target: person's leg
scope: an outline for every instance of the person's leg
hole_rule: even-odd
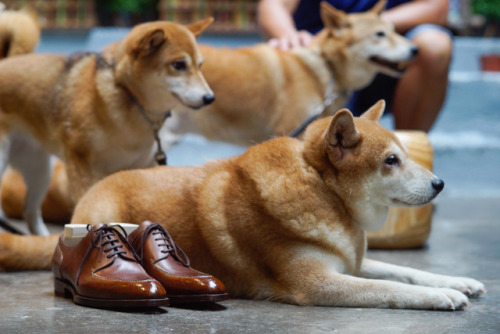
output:
[[[419,51],[417,58],[409,67],[405,74],[401,77],[395,89],[393,99],[392,110],[396,129],[407,129],[429,131],[438,115],[444,102],[447,90],[448,78],[448,71],[451,59],[452,47],[452,42],[450,34],[444,30],[434,28],[428,29],[425,25],[425,29],[417,29],[411,38],[414,43],[418,45]]]

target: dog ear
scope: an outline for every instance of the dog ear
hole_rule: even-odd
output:
[[[211,17],[205,19],[191,24],[186,26],[187,30],[188,29],[197,37],[215,20]]]
[[[337,29],[349,26],[349,23],[347,19],[347,14],[344,12],[336,9],[326,1],[322,1],[320,11],[322,21],[326,28],[330,28]]]
[[[380,0],[380,1],[376,3],[372,9],[370,9],[370,11],[378,15],[381,15],[382,11],[385,9],[387,2],[387,0]]]
[[[382,99],[378,101],[371,107],[360,116],[362,118],[378,122],[379,120],[382,116],[385,110],[385,106],[386,106],[385,100]]]
[[[137,42],[134,48],[134,51],[137,55],[146,56],[150,55],[157,51],[167,40],[165,33],[162,29],[155,29],[148,32]]]
[[[343,156],[346,149],[350,149],[357,145],[360,139],[360,134],[355,125],[353,115],[349,110],[344,108],[337,112],[333,117],[326,134],[327,143],[328,145],[327,150],[331,159],[335,161],[340,160]]]

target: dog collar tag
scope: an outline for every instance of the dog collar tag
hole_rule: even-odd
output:
[[[167,159],[166,154],[162,151],[158,151],[155,155],[155,160],[157,161],[158,165],[163,166],[167,165]]]
[[[167,165],[167,157],[163,149],[161,144],[161,140],[159,136],[159,129],[154,128],[154,136],[157,146],[157,151],[155,154],[155,160],[157,161],[158,165],[163,166]]]

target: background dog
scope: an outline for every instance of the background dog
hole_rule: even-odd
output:
[[[195,108],[199,108],[213,101],[213,94],[199,69],[202,57],[196,45],[195,36],[200,34],[213,20],[207,19],[185,27],[177,24],[166,22],[153,22],[134,27],[112,54],[104,56],[91,53],[80,53],[69,56],[45,54],[25,55],[6,59],[0,62],[0,170],[2,174],[9,163],[22,173],[28,189],[24,214],[32,233],[45,235],[49,234],[40,215],[40,205],[50,180],[51,168],[48,155],[54,154],[65,162],[68,179],[68,188],[73,201],[77,201],[90,186],[100,179],[119,170],[154,166],[155,131],[160,128],[171,109],[180,104]]]
[[[379,230],[386,218],[389,206],[416,206],[428,203],[443,189],[444,182],[410,159],[395,134],[376,123],[385,108],[381,100],[360,118],[353,118],[348,109],[341,110],[332,117],[319,120],[309,126],[302,141],[287,137],[277,138],[251,148],[241,156],[216,161],[200,167],[159,167],[152,169],[119,172],[94,185],[82,198],[75,209],[72,223],[135,222],[149,219],[162,223],[191,258],[193,266],[220,278],[233,296],[273,300],[302,305],[322,305],[356,307],[380,307],[453,310],[468,306],[468,296],[474,297],[486,291],[481,283],[473,279],[437,275],[413,269],[386,264],[364,258],[366,243],[365,231]],[[0,260],[0,268],[7,269],[21,265],[25,268],[35,268],[50,261],[50,256],[39,256],[53,250],[58,237],[26,237],[2,234],[0,245],[7,245]]]

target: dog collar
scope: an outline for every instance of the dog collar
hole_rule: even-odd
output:
[[[122,86],[122,87],[129,96],[141,114],[153,129],[153,133],[157,146],[157,151],[155,154],[155,159],[159,165],[164,166],[162,165],[167,165],[167,157],[162,147],[161,140],[159,134],[160,130],[167,118],[171,117],[171,110],[167,110],[160,121],[153,121],[147,114],[144,107],[138,100],[133,93],[129,91],[126,87]]]
[[[328,83],[325,91],[323,100],[322,104],[316,107],[311,115],[305,121],[292,131],[288,135],[288,136],[296,138],[303,132],[308,125],[319,118],[326,108],[330,106],[338,97],[343,96],[347,96],[348,94],[347,90],[335,91],[335,82],[334,78],[337,77],[335,69],[333,65],[328,60],[324,59],[327,67],[330,73],[330,79]]]
[[[347,92],[339,92],[335,91],[334,86],[334,81],[335,80],[331,79],[328,84],[324,96],[323,103],[316,108],[315,109],[312,115],[308,117],[305,121],[292,131],[290,132],[288,136],[296,138],[304,131],[306,127],[314,121],[318,119],[327,107],[331,105],[334,101],[336,99],[340,96],[347,95]]]

